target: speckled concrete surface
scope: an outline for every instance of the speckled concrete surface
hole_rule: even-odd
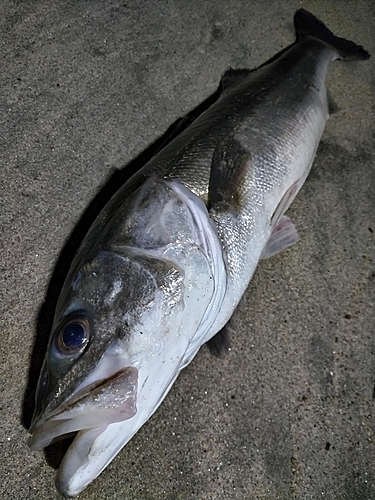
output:
[[[160,409],[98,479],[79,497],[83,500],[220,499],[336,499],[359,500],[375,498],[375,452],[374,391],[375,373],[374,306],[375,298],[374,62],[332,64],[328,84],[342,112],[329,121],[311,175],[289,212],[302,238],[297,246],[260,265],[246,295],[246,305],[237,315],[238,329],[231,354],[222,361],[211,356],[205,346],[181,376]],[[362,43],[373,55],[375,20],[373,0],[345,1],[218,1],[118,2],[41,0],[37,2],[2,2],[0,8],[1,38],[1,255],[1,341],[0,498],[5,499],[58,500],[54,484],[55,449],[46,454],[28,450],[26,424],[30,420],[31,398],[61,277],[86,219],[75,227],[110,178],[165,132],[168,126],[213,93],[226,67],[256,67],[293,40],[292,15],[301,5],[321,17],[334,32]]]

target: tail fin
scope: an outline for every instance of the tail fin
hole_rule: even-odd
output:
[[[336,50],[339,58],[363,60],[370,58],[370,54],[361,46],[358,45],[351,41],[335,36],[322,22],[309,12],[303,9],[299,9],[295,14],[294,19],[294,24],[298,41],[306,37],[313,37],[323,42]]]

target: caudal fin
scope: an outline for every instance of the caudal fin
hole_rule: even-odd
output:
[[[298,41],[306,37],[312,37],[322,41],[336,50],[339,58],[363,60],[370,58],[370,55],[362,46],[358,45],[351,41],[335,36],[323,23],[312,14],[304,9],[300,9],[295,13],[294,20],[294,24]]]

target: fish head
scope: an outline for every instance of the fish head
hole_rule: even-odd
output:
[[[76,257],[62,290],[56,309],[53,327],[39,381],[29,444],[32,449],[41,449],[56,441],[72,434],[77,434],[61,465],[57,482],[59,491],[66,496],[75,496],[99,474],[158,407],[184,364],[199,348],[201,340],[197,333],[207,331],[210,323],[205,312],[219,309],[224,291],[215,284],[210,253],[202,235],[202,222],[209,221],[207,210],[181,187],[174,189],[168,183],[149,180],[112,218],[105,230],[105,243],[93,248],[83,243],[83,252]],[[209,241],[217,237],[209,223]],[[119,425],[123,426],[114,436],[111,431]]]

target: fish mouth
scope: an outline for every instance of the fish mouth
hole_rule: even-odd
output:
[[[48,416],[39,418],[33,425],[29,442],[29,447],[34,450],[41,450],[50,444],[80,431],[92,429],[105,428],[110,424],[130,419],[137,413],[136,405],[138,384],[138,370],[133,366],[126,366],[105,378],[93,379],[98,368],[93,373],[84,383],[79,386],[75,392]]]

